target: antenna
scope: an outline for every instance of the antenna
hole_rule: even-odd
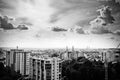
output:
[[[72,46],[72,50],[74,53],[74,46]]]
[[[18,49],[18,46],[16,46],[16,49]]]
[[[68,52],[68,46],[66,46],[66,52]]]

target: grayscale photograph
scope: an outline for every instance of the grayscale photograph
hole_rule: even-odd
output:
[[[0,80],[120,80],[120,0],[0,0]]]

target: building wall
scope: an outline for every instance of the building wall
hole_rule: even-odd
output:
[[[31,57],[30,60],[30,77],[35,80],[61,80],[61,76],[62,68],[60,67],[63,67],[58,65],[62,65],[58,63],[62,63],[61,62],[59,58],[48,58],[50,59],[37,58]]]
[[[6,53],[6,65],[10,67],[16,71],[21,73],[23,75],[28,75],[29,73],[29,66],[30,64],[29,63],[30,53],[24,51],[24,50],[13,49],[9,51]]]

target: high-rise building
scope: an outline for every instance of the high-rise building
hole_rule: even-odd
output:
[[[73,45],[71,50],[68,50],[68,47],[66,47],[66,51],[65,52],[60,54],[60,58],[64,60],[69,60],[76,59],[81,56],[83,56],[83,53],[75,50],[74,47]]]
[[[60,59],[56,57],[51,58],[49,57],[46,58],[42,57],[31,57],[30,60],[30,77],[34,80],[61,80],[61,78],[62,74],[61,76],[62,70],[62,64],[60,63],[62,63],[61,59]]]
[[[27,52],[21,49],[11,49],[11,50],[6,52],[6,66],[8,66],[12,68],[14,70],[18,72],[23,75],[28,75],[29,73],[29,68],[30,62],[29,64],[30,61],[29,60],[30,56],[30,52]]]

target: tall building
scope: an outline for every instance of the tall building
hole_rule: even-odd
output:
[[[51,57],[44,58],[46,57],[31,57],[30,60],[30,77],[34,80],[61,80],[61,78],[62,74],[61,76],[62,70],[62,64],[60,63],[62,63],[61,59],[60,59],[56,57],[50,58]]]
[[[74,47],[73,45],[71,50],[68,50],[68,47],[66,47],[66,51],[65,52],[60,54],[60,58],[64,60],[69,60],[76,59],[81,56],[83,56],[83,53],[75,50]]]
[[[29,68],[30,62],[29,64],[30,60],[29,62],[30,55],[30,52],[27,52],[23,50],[19,49],[11,49],[11,50],[6,52],[6,66],[8,66],[12,68],[14,70],[18,72],[23,75],[28,75],[29,73]]]
[[[119,61],[120,63],[120,49],[118,48],[115,49],[115,47],[113,50],[109,50],[106,52],[109,63],[111,61]]]

